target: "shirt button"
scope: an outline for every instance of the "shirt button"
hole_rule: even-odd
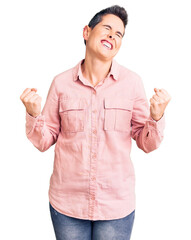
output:
[[[93,131],[94,134],[97,134],[97,130],[95,128]]]
[[[94,159],[96,156],[95,152],[92,156],[93,156]]]
[[[94,181],[97,179],[94,177],[90,178]]]
[[[95,200],[95,196],[92,196],[91,199],[94,200]]]
[[[96,113],[97,111],[98,110],[93,110],[93,113]]]
[[[94,96],[96,93],[96,91],[93,91]]]

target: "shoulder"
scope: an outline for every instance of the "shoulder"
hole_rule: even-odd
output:
[[[67,82],[69,84],[74,78],[75,71],[77,67],[77,65],[75,66],[70,68],[62,72],[57,74],[58,75],[55,75],[52,81],[52,84],[56,86],[58,88],[63,86],[64,83],[66,86]]]
[[[53,80],[55,83],[59,83],[61,81],[65,79],[68,79],[70,77],[71,78],[73,74],[73,68],[69,68],[71,69],[68,69],[60,73],[59,73],[56,75],[55,76]]]
[[[119,64],[119,77],[123,79],[124,79],[124,78],[129,80],[130,81],[138,82],[142,81],[141,77],[138,73],[133,70],[132,70],[125,66],[121,64]]]
[[[66,82],[70,82],[71,80],[76,79],[77,75],[78,75],[80,63],[84,60],[82,58],[76,65],[56,75],[53,80],[56,83],[54,84],[59,84],[61,83],[62,84],[64,80],[65,84]]]

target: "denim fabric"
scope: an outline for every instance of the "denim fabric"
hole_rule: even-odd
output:
[[[130,240],[132,230],[135,216],[135,210],[127,216],[123,218],[111,220],[98,220],[94,221],[81,219],[70,217],[60,213],[54,209],[50,203],[49,204],[51,217],[56,238],[56,240]]]

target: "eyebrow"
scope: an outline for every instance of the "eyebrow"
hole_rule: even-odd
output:
[[[123,37],[123,34],[119,31],[116,32],[118,33],[122,36],[120,37]],[[102,25],[108,27],[111,29],[113,28],[109,25]]]

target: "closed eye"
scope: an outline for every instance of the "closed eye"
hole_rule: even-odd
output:
[[[121,32],[117,31],[117,34],[116,35],[120,38],[124,37],[123,36]],[[107,25],[102,25],[106,28],[105,29],[109,30],[112,29],[111,26]]]

